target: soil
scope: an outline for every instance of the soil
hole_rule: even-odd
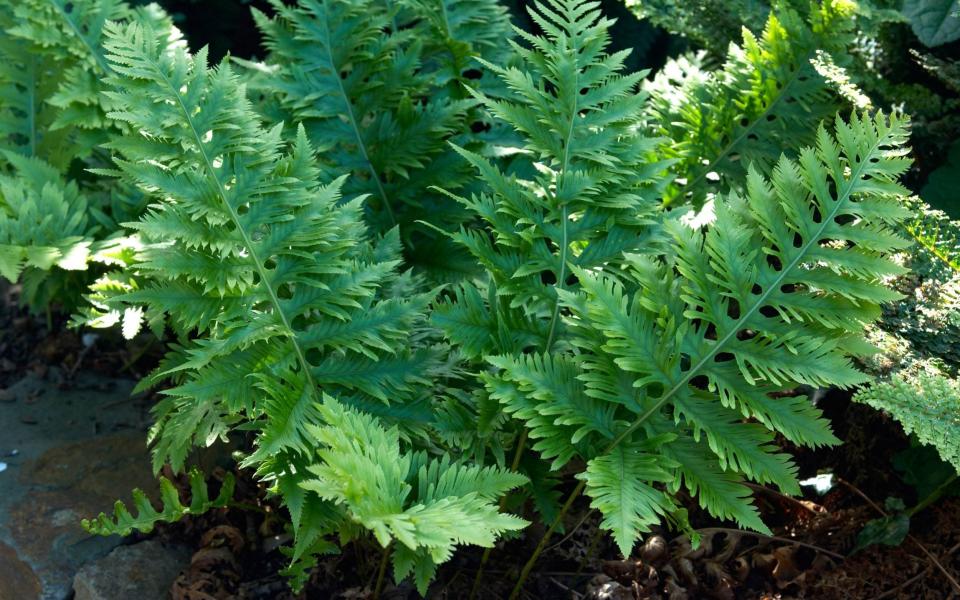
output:
[[[797,457],[801,479],[831,472],[835,485],[822,497],[806,487],[806,496],[794,499],[765,488],[757,488],[757,504],[774,534],[771,538],[737,530],[734,524],[715,520],[687,501],[693,523],[703,539],[695,550],[687,537],[665,528],[650,535],[624,561],[608,537],[599,533],[597,515],[582,497],[569,513],[564,534],[555,536],[527,583],[521,598],[622,599],[943,599],[960,597],[948,578],[960,579],[960,497],[944,497],[913,517],[908,538],[898,546],[875,545],[854,553],[857,535],[868,521],[879,517],[887,496],[900,497],[909,507],[918,500],[914,490],[893,467],[895,457],[911,446],[896,423],[869,408],[851,403],[849,392],[831,391],[818,401],[844,445],[816,452],[782,445]],[[151,535],[168,545],[187,546],[192,554],[191,565],[170,582],[170,595],[176,600],[243,599],[293,599],[280,572],[287,562],[280,549],[289,542],[284,513],[248,473],[237,472],[236,506],[161,527]],[[128,343],[104,333],[92,344],[65,326],[66,318],[53,314],[49,330],[44,316],[29,315],[16,306],[16,288],[2,290],[5,308],[0,316],[0,397],[27,375],[54,383],[62,390],[123,376],[135,381],[157,362],[161,349],[142,341]],[[369,599],[382,553],[375,543],[349,544],[340,555],[324,558],[300,598]],[[544,530],[534,524],[517,538],[499,543],[485,567],[475,597],[481,599],[505,598]],[[468,548],[444,565],[429,593],[429,598],[469,598],[482,553]],[[227,451],[203,456],[214,488],[231,468]],[[381,598],[398,600],[418,597],[412,585],[386,586]],[[15,585],[28,590],[37,584],[12,556],[8,562],[17,566]],[[144,415],[153,398],[143,395],[132,400],[139,415]],[[187,495],[186,479],[173,477]],[[0,544],[0,558],[11,550]],[[126,491],[117,489],[117,497],[128,498]],[[95,447],[91,442],[70,448]]]

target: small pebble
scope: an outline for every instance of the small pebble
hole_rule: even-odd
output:
[[[18,449],[12,449],[8,454],[9,457],[14,457],[18,456],[20,452],[19,451]]]

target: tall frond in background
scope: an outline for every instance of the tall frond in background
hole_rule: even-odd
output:
[[[846,104],[838,92],[840,71],[853,38],[853,5],[845,0],[827,0],[812,4],[807,17],[785,7],[771,13],[761,33],[756,34],[744,28],[742,44],[730,46],[725,62],[719,70],[681,79],[676,75],[690,69],[690,65],[667,66],[651,87],[650,121],[655,131],[675,141],[674,151],[677,161],[672,171],[676,179],[665,197],[670,204],[690,202],[697,208],[710,196],[727,192],[743,181],[748,167],[752,165],[764,172],[773,167],[783,151],[794,158],[801,147],[813,141],[810,124],[831,117]]]
[[[500,35],[503,10],[488,2],[447,2],[441,8],[421,1],[392,7],[377,1],[301,0],[295,7],[275,1],[276,16],[271,19],[255,11],[255,17],[267,40],[269,73],[259,78],[267,93],[276,97],[292,121],[303,124],[311,141],[324,151],[323,156],[332,173],[352,173],[344,187],[345,196],[366,194],[367,219],[378,232],[399,224],[408,262],[437,280],[457,279],[473,268],[469,261],[432,228],[453,229],[467,217],[461,208],[430,188],[438,184],[456,189],[468,182],[466,163],[446,144],[451,139],[468,145],[472,136],[470,126],[477,117],[473,102],[465,99],[461,81],[475,54],[490,45],[489,34]],[[396,28],[400,8],[403,18],[414,19],[413,25]],[[418,224],[420,220],[429,221],[431,228]],[[495,21],[478,26],[488,16]]]

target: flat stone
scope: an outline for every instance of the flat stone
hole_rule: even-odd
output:
[[[74,577],[74,600],[164,600],[168,598],[171,586],[180,571],[189,565],[190,553],[185,547],[166,546],[155,540],[149,540],[137,544],[117,547],[107,556],[84,565]]]
[[[80,519],[111,511],[116,499],[129,501],[131,489],[137,486],[154,495],[156,488],[145,443],[146,411],[137,399],[129,398],[133,382],[80,374],[70,389],[59,389],[53,368],[46,378],[31,374],[6,390],[15,402],[0,404],[0,456],[8,466],[0,475],[0,543],[8,552],[0,555],[0,600],[63,600],[71,596],[73,577],[81,565],[105,556],[123,540],[116,536],[107,538],[88,534],[80,527]],[[4,591],[24,584],[23,568],[7,567],[7,563],[25,565],[32,577],[25,580],[39,583],[39,591],[11,596]]]
[[[21,560],[14,549],[0,542],[0,600],[31,600],[40,596],[41,590],[40,581],[30,567]]]

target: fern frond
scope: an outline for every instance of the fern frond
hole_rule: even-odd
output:
[[[921,443],[933,446],[938,452],[943,460],[951,464],[960,474],[960,447],[957,442],[960,437],[960,384],[954,379],[940,375],[921,374],[912,380],[897,377],[889,381],[875,384],[863,389],[854,396],[854,400],[864,403],[889,414],[900,423],[907,434],[914,434]]]
[[[676,163],[672,170],[676,180],[664,199],[669,203],[690,202],[697,208],[710,196],[737,188],[750,165],[763,171],[773,166],[783,151],[792,157],[804,145],[812,142],[810,123],[832,117],[843,103],[833,90],[833,85],[814,65],[830,63],[833,74],[845,64],[842,60],[852,39],[853,5],[845,0],[829,0],[812,6],[806,19],[792,9],[783,7],[771,13],[761,34],[757,35],[744,28],[742,45],[731,47],[722,68],[703,77],[689,78],[678,91],[674,85],[667,96],[653,96],[650,119],[657,133],[675,140]],[[665,69],[663,77],[670,77],[671,69]]]
[[[46,271],[55,266],[68,270],[85,270],[90,251],[92,230],[88,219],[87,200],[74,183],[64,181],[56,169],[39,159],[26,157],[7,151],[3,155],[14,171],[9,175],[0,175],[0,274],[15,284],[26,267]]]
[[[502,494],[526,482],[526,477],[491,467],[483,468],[458,465],[445,456],[438,460],[402,452],[398,429],[385,430],[369,415],[349,409],[328,396],[317,409],[323,414],[325,426],[310,426],[321,461],[307,468],[313,478],[301,483],[302,487],[343,508],[349,518],[372,532],[380,544],[385,547],[395,540],[398,544],[394,554],[395,577],[400,581],[413,571],[419,591],[423,594],[436,566],[448,560],[456,545],[469,544],[490,547],[500,533],[521,529],[526,522],[514,516],[500,513],[496,501]]]
[[[666,483],[672,480],[669,469],[675,469],[678,465],[665,460],[662,455],[647,453],[640,449],[621,445],[610,452],[590,460],[585,471],[578,476],[586,482],[586,492],[592,498],[591,507],[600,511],[604,518],[600,525],[611,531],[623,556],[630,556],[632,548],[640,533],[659,523],[660,518],[678,509],[673,500],[666,492],[653,486],[659,483]]]
[[[445,144],[451,138],[469,142],[469,119],[473,102],[439,92],[443,83],[435,70],[448,64],[445,52],[441,61],[423,57],[423,41],[433,34],[418,27],[392,27],[397,12],[379,1],[302,0],[295,6],[273,2],[277,14],[272,19],[255,11],[255,17],[271,52],[267,62],[282,66],[260,80],[263,91],[275,95],[292,120],[303,125],[315,146],[326,149],[323,155],[332,172],[352,174],[343,187],[345,196],[366,195],[367,218],[381,232],[399,223],[408,258],[415,267],[431,270],[456,271],[455,263],[462,252],[432,230],[417,224],[421,219],[448,231],[466,218],[457,204],[431,190],[437,184],[457,188],[467,180],[466,164]],[[462,11],[438,13],[416,3],[407,7],[432,24],[453,27],[449,35],[477,32],[475,20],[485,15],[502,13],[490,2],[447,3],[453,8],[462,4]],[[456,61],[466,61],[476,50],[466,39],[458,41],[448,40]],[[467,66],[452,67],[458,79]]]
[[[745,199],[735,194],[717,204],[717,219],[704,233],[672,220],[665,225],[676,246],[676,257],[663,263],[646,255],[631,256],[625,282],[609,274],[574,270],[583,288],[582,296],[564,291],[563,298],[585,340],[575,344],[585,349],[597,329],[605,335],[602,351],[633,378],[633,386],[641,389],[634,422],[619,433],[610,448],[632,441],[642,430],[644,437],[672,430],[661,417],[672,416],[675,432],[699,442],[702,435],[717,461],[713,472],[731,471],[796,492],[796,470],[785,455],[775,453],[772,431],[782,431],[797,443],[815,446],[837,442],[815,409],[797,400],[773,400],[769,394],[801,384],[852,386],[865,380],[847,357],[857,347],[848,341],[879,316],[879,305],[897,296],[879,283],[886,276],[902,272],[889,256],[908,245],[892,230],[907,214],[896,206],[905,191],[895,180],[908,166],[902,147],[906,137],[905,120],[897,115],[837,120],[835,137],[820,128],[817,148],[802,149],[798,163],[782,157],[769,182],[751,168]],[[756,514],[729,495],[733,482],[708,474],[685,473],[681,467],[678,475],[716,516],[740,518],[742,526],[757,526]],[[743,416],[755,417],[763,426],[739,421]],[[664,306],[663,297],[675,299]]]
[[[94,535],[116,535],[127,536],[135,530],[144,533],[150,533],[158,522],[175,522],[187,515],[198,516],[212,509],[226,507],[232,499],[235,484],[232,474],[227,473],[216,498],[210,499],[207,484],[202,473],[195,469],[189,472],[190,496],[189,506],[182,504],[178,490],[170,480],[164,477],[159,478],[161,510],[157,510],[146,495],[139,489],[133,490],[133,507],[138,513],[134,516],[122,501],[117,501],[112,518],[102,513],[93,520],[84,519],[81,524],[85,530]]]

